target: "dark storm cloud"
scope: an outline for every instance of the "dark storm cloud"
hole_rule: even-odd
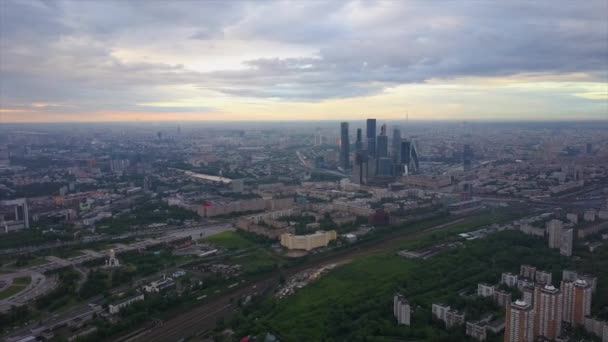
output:
[[[389,86],[469,76],[501,77],[527,73],[565,74],[586,73],[597,81],[605,81],[608,56],[608,1],[515,1],[503,2],[461,1],[297,1],[289,2],[261,1],[257,2],[223,1],[30,1],[2,0],[0,4],[0,72],[0,103],[3,108],[41,101],[70,103],[93,108],[136,108],[135,103],[156,101],[163,96],[160,86],[192,85],[199,89],[218,91],[229,95],[303,101],[353,97],[381,92]],[[174,36],[193,44],[210,40],[227,40],[253,46],[257,40],[314,48],[316,55],[297,58],[260,58],[243,61],[245,69],[196,72],[187,66],[169,63],[126,62],[113,55],[114,48],[135,42],[140,45],[153,44],[171,50]]]

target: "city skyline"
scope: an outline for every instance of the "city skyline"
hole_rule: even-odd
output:
[[[279,121],[362,120],[371,116],[383,121],[398,120],[497,120],[535,121],[600,120],[608,119],[608,56],[607,31],[597,28],[608,27],[608,2],[591,0],[583,6],[569,2],[522,2],[483,4],[472,2],[434,4],[420,1],[388,2],[185,2],[166,3],[49,1],[6,1],[0,3],[0,123],[22,122],[175,121]],[[282,18],[270,17],[273,13],[283,13]]]

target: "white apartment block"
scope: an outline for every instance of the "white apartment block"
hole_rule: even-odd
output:
[[[411,308],[409,302],[400,294],[396,294],[394,297],[393,309],[395,318],[396,318],[399,325],[405,325],[409,326],[411,318]]]

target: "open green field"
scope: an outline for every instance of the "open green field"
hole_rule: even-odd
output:
[[[431,321],[430,304],[442,302],[466,312],[468,320],[478,318],[485,312],[503,313],[501,309],[488,302],[464,299],[458,295],[459,290],[474,290],[478,282],[498,283],[502,272],[518,272],[520,264],[530,264],[552,272],[554,283],[559,284],[562,268],[586,269],[583,265],[561,256],[558,251],[547,248],[544,240],[530,237],[518,232],[506,231],[491,235],[485,239],[466,242],[465,247],[445,252],[427,260],[402,259],[393,253],[358,259],[333,271],[316,282],[300,290],[294,295],[282,300],[271,299],[264,302],[248,316],[239,316],[234,321],[234,326],[242,336],[251,333],[276,332],[282,341],[297,341],[303,336],[315,341],[393,341],[397,340],[438,341],[468,341],[463,329],[447,331]],[[397,327],[392,315],[392,299],[395,292],[400,292],[406,296],[415,309],[412,327]],[[608,305],[608,297],[599,295],[594,298],[594,309]],[[608,262],[597,258],[588,261],[595,270],[603,266],[608,267]],[[600,282],[606,276],[598,274],[600,281],[597,293],[608,292],[608,284]],[[608,254],[605,247],[602,255]]]
[[[257,249],[257,250],[240,255],[231,259],[231,263],[240,264],[243,268],[244,273],[254,273],[266,271],[271,270],[284,262],[280,257],[273,255],[270,251],[262,249]]]
[[[1,291],[0,292],[0,299],[5,299],[10,297],[18,293],[24,289],[29,285],[31,281],[31,277],[27,276],[29,277],[19,277],[14,279],[12,284],[7,288]]]
[[[247,239],[240,235],[236,232],[230,231],[224,231],[226,232],[219,233],[204,239],[204,241],[212,244],[219,247],[232,251],[250,248],[258,246],[255,243]]]

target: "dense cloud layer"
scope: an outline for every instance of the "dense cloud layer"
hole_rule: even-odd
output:
[[[241,98],[260,98],[284,101],[314,102],[335,98],[350,98],[380,93],[398,85],[467,77],[495,78],[526,74],[554,75],[584,74],[587,82],[606,82],[608,66],[608,2],[603,0],[579,2],[571,1],[508,1],[498,2],[462,1],[291,1],[260,1],[256,2],[224,1],[46,1],[2,0],[0,4],[0,104],[2,109],[24,109],[35,103],[51,103],[56,105],[44,107],[51,111],[114,110],[125,111],[142,109],[136,104],[172,100],[178,95],[171,88],[189,86],[199,97],[217,94]]]

